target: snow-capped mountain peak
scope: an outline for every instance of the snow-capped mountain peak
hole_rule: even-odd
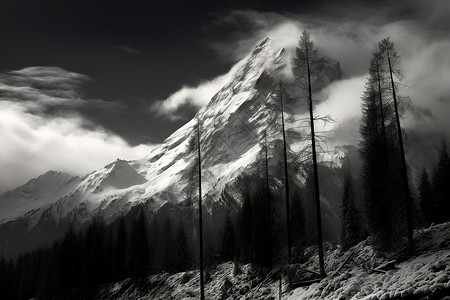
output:
[[[147,182],[147,180],[125,161],[120,159],[118,159],[110,164],[106,166],[99,172],[95,172],[87,176],[86,180],[90,183],[90,186],[94,186],[95,188],[94,192],[99,192],[103,190],[108,188],[119,189],[124,189]]]

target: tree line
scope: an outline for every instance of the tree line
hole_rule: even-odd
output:
[[[115,224],[106,225],[100,217],[93,219],[85,229],[76,231],[72,228],[68,229],[62,240],[56,242],[50,247],[38,249],[22,255],[15,261],[6,261],[3,257],[0,261],[0,294],[6,299],[29,299],[35,297],[42,299],[71,299],[90,298],[94,296],[97,288],[102,284],[119,281],[129,277],[137,279],[159,271],[177,272],[193,268],[193,258],[189,241],[185,231],[185,224],[177,223],[168,216],[159,222],[155,217],[148,222],[148,215],[142,209],[130,222],[126,222],[125,217],[121,216]]]
[[[443,141],[439,154],[439,160],[431,171],[431,177],[425,167],[418,181],[419,206],[421,213],[421,224],[426,227],[433,223],[441,223],[447,221],[450,215],[450,159],[446,144]]]

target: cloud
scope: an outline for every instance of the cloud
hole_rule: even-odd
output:
[[[14,71],[0,75],[0,97],[7,99],[14,99],[14,101],[24,101],[30,107],[47,107],[61,105],[67,105],[74,106],[80,104],[80,92],[79,88],[82,84],[91,80],[90,78],[85,75],[69,72],[57,67],[31,67]]]
[[[211,80],[202,83],[194,87],[188,86],[184,86],[179,90],[172,94],[164,100],[157,100],[150,108],[150,110],[161,116],[173,121],[183,119],[184,117],[180,110],[181,108],[185,108],[186,106],[201,107],[207,104],[210,100],[225,84],[231,80],[242,63],[242,61],[235,64],[228,73],[219,76]]]
[[[69,72],[59,68],[43,67],[29,68],[0,75],[0,139],[2,143],[0,150],[0,183],[0,191],[8,190],[23,184],[28,180],[51,169],[81,175],[102,167],[117,158],[134,159],[144,157],[151,149],[153,145],[140,145],[133,147],[127,144],[125,140],[95,124],[73,111],[57,114],[45,114],[47,108],[62,105],[82,105],[90,101],[81,98],[79,90],[80,84],[88,78],[83,75]]]
[[[120,46],[116,46],[116,48],[122,51],[132,55],[136,55],[140,53],[140,50],[136,48],[132,47],[128,45],[118,45]]]
[[[330,115],[335,121],[340,122],[360,116],[361,110],[361,105],[360,98],[364,91],[364,86],[366,81],[366,77],[364,74],[363,76],[355,77],[348,79],[338,81],[331,84],[323,91],[323,95],[327,100],[316,106],[315,110],[318,115]]]
[[[86,107],[95,107],[114,111],[118,111],[124,107],[118,102],[110,102],[99,99],[84,99],[81,89],[83,85],[92,81],[92,79],[85,75],[67,71],[58,67],[49,67],[39,66],[37,67],[30,67],[19,70],[12,71],[4,74],[0,74],[0,100],[11,101],[21,101],[22,105],[35,112],[44,114],[51,109],[55,110],[67,108]]]

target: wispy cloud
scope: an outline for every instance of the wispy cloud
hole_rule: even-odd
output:
[[[132,47],[128,45],[119,45],[115,47],[122,51],[132,55],[136,55],[140,53],[140,50],[134,47]]]
[[[66,71],[60,68],[46,67],[36,67],[11,72],[0,75],[0,139],[2,143],[0,150],[0,168],[9,172],[0,172],[0,192],[13,188],[24,183],[28,180],[51,169],[79,175],[89,172],[103,166],[116,158],[133,159],[145,156],[151,149],[153,145],[140,145],[132,147],[125,140],[101,127],[72,110],[67,110],[63,113],[56,114],[45,113],[49,109],[62,106],[69,107],[75,105],[99,105],[103,108],[107,105],[106,101],[98,100],[92,101],[82,98],[79,86],[89,78],[83,75]]]
[[[237,70],[240,66],[241,62],[234,65],[228,73],[219,76],[211,80],[202,83],[196,86],[184,86],[180,89],[165,99],[156,101],[150,108],[150,110],[158,115],[173,121],[183,119],[184,115],[180,110],[188,106],[192,106],[196,108],[206,105],[215,94],[228,82],[232,79]]]
[[[117,102],[110,102],[99,99],[87,99],[83,97],[82,90],[83,85],[92,81],[92,79],[85,75],[67,71],[58,67],[52,67],[39,66],[35,67],[30,67],[19,70],[12,71],[4,74],[0,74],[0,99],[6,101],[21,101],[23,106],[35,112],[45,113],[50,109],[84,107],[95,107],[113,111],[117,111],[123,108],[121,104]]]

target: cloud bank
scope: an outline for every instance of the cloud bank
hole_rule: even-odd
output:
[[[117,158],[134,159],[145,156],[151,149],[152,145],[140,145],[133,147],[129,145],[120,137],[100,127],[71,110],[72,106],[93,105],[109,106],[104,101],[98,100],[91,101],[81,98],[80,87],[84,82],[91,80],[87,76],[70,72],[60,68],[50,67],[32,67],[0,75],[0,139],[2,143],[0,150],[0,192],[12,189],[41,174],[51,169],[81,175],[101,167]]]

